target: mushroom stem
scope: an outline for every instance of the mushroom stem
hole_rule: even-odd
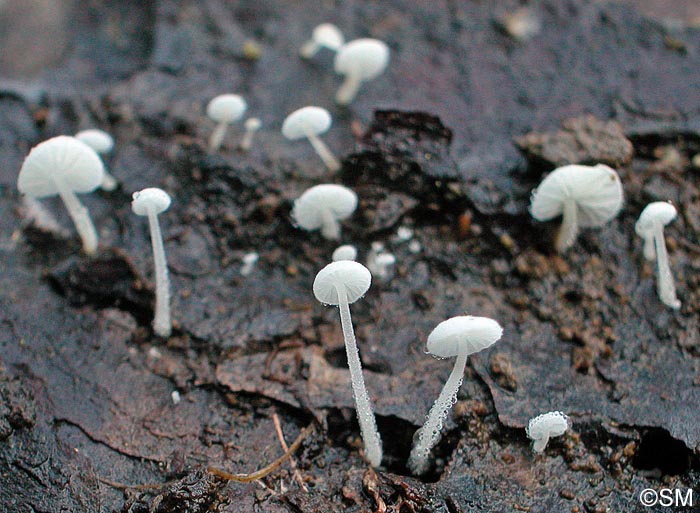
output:
[[[347,105],[353,101],[358,91],[361,84],[361,78],[359,74],[353,73],[349,73],[345,76],[345,80],[336,93],[336,103],[340,105]]]
[[[313,40],[309,40],[301,47],[300,52],[301,57],[308,59],[312,58],[316,53],[320,50],[321,46]]]
[[[533,450],[538,453],[542,453],[548,444],[549,438],[550,437],[546,436],[540,439],[534,440],[533,445]]]
[[[326,166],[331,172],[336,172],[341,168],[340,164],[333,154],[323,141],[315,134],[309,130],[305,130],[305,133],[309,141],[314,149]]]
[[[209,151],[212,152],[218,151],[222,143],[228,127],[228,123],[223,122],[217,124],[210,137],[209,142]]]
[[[343,286],[336,286],[339,302],[339,310],[352,386],[360,429],[364,444],[365,456],[369,463],[374,467],[380,466],[382,457],[382,449],[381,440],[377,428],[375,418],[364,382],[358,348],[357,348],[346,291]]]
[[[660,224],[654,227],[653,238],[657,259],[658,276],[657,285],[658,294],[662,302],[671,308],[676,309],[680,308],[681,302],[677,299],[674,281],[670,268],[668,260],[668,255],[663,234],[663,228]]]
[[[650,261],[656,259],[656,251],[654,246],[655,244],[653,236],[645,236],[643,239],[644,243],[643,244],[643,252],[645,259]]]
[[[569,199],[564,202],[562,221],[562,223],[555,242],[556,250],[560,253],[564,252],[573,245],[577,237],[579,228],[578,223],[577,206],[574,200]]]
[[[254,135],[257,131],[257,128],[253,129],[247,128],[241,141],[239,145],[239,149],[246,152],[249,151],[252,145]]]
[[[87,209],[79,200],[75,192],[68,187],[60,180],[55,180],[55,184],[59,194],[63,201],[70,215],[81,238],[83,244],[83,248],[86,254],[93,255],[96,253],[98,244],[98,236]]]
[[[149,227],[153,250],[156,284],[156,297],[155,312],[153,324],[154,332],[161,337],[169,337],[171,333],[170,306],[170,292],[168,271],[163,242],[162,234],[160,228],[157,214],[152,207],[148,212]]]
[[[416,475],[422,475],[428,468],[428,457],[431,449],[438,442],[445,418],[455,401],[458,392],[463,380],[463,376],[468,356],[467,346],[461,346],[452,371],[439,396],[431,408],[424,425],[417,433],[418,438],[413,447],[408,460],[408,468]]]
[[[338,240],[340,237],[340,225],[337,220],[332,214],[329,208],[325,208],[321,214],[322,223],[321,228],[321,233],[324,238],[330,240]]]

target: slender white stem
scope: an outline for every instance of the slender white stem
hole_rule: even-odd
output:
[[[453,369],[438,398],[430,410],[425,423],[419,431],[417,441],[414,436],[414,444],[408,460],[408,468],[416,475],[424,474],[428,467],[428,457],[432,448],[439,441],[443,423],[456,399],[457,394],[461,385],[468,355],[467,350],[460,347]]]
[[[533,450],[538,453],[542,453],[546,447],[548,443],[549,439],[549,436],[544,436],[544,437],[540,439],[534,440],[533,445]]]
[[[332,172],[336,172],[340,169],[341,165],[327,146],[317,135],[308,130],[305,131],[305,132],[311,144],[328,169]]]
[[[677,299],[674,279],[671,272],[668,259],[668,255],[663,234],[663,227],[660,225],[654,227],[653,237],[657,258],[658,275],[657,282],[657,291],[662,302],[666,305],[674,309],[680,308],[681,302]]]
[[[153,249],[156,287],[156,297],[155,312],[153,324],[154,332],[161,337],[169,337],[171,333],[170,304],[170,291],[168,271],[162,236],[157,215],[153,209],[149,209],[148,214],[149,226]]]
[[[644,244],[643,247],[643,252],[645,259],[650,261],[656,259],[656,253],[654,245],[655,245],[654,238],[651,234],[643,237]]]
[[[333,215],[330,209],[326,207],[321,214],[322,218],[321,233],[323,237],[329,240],[338,240],[340,237],[340,225],[337,219]]]
[[[209,151],[212,152],[218,151],[222,143],[228,127],[228,123],[224,122],[217,124],[210,137],[209,142]]]
[[[69,213],[82,240],[84,250],[87,255],[95,255],[98,245],[98,236],[87,209],[79,200],[75,193],[63,182],[59,180],[54,181],[59,194],[63,201]]]
[[[253,138],[256,130],[247,129],[243,137],[239,146],[240,150],[245,151],[249,151],[252,145]]]
[[[118,182],[113,175],[112,175],[105,170],[102,182],[100,186],[103,190],[108,191],[112,191],[117,188]]]
[[[346,292],[344,288],[336,286],[339,302],[340,316],[352,386],[361,433],[363,439],[366,460],[374,467],[379,467],[382,457],[382,446],[370,400],[364,382],[359,354],[353,329],[350,311]]]
[[[574,200],[569,199],[564,204],[562,222],[560,229],[555,242],[556,249],[559,253],[563,253],[573,245],[577,237],[579,228],[578,223],[577,206]]]
[[[357,74],[350,73],[346,75],[343,83],[336,93],[336,102],[340,105],[347,105],[353,101],[358,91],[361,84],[361,77]]]
[[[320,50],[321,46],[313,40],[309,40],[302,46],[300,50],[300,54],[303,58],[310,59]]]

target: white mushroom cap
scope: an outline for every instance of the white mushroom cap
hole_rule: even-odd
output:
[[[335,51],[339,49],[344,44],[345,40],[343,34],[336,25],[329,23],[324,23],[315,27],[312,33],[312,40],[317,44]]]
[[[324,133],[331,127],[332,121],[331,115],[327,110],[320,107],[312,106],[308,106],[297,110],[288,115],[283,123],[282,129],[282,133],[287,139],[294,140],[308,137],[308,132],[317,135]]]
[[[313,291],[316,298],[319,302],[329,305],[339,305],[339,300],[337,287],[345,287],[348,304],[352,304],[363,296],[370,288],[372,276],[369,270],[358,262],[347,260],[342,261],[332,262],[319,271],[313,283]]]
[[[73,137],[65,136],[59,136],[47,140],[34,147],[24,161],[18,177],[18,188],[20,192],[36,198],[46,197],[58,194],[57,181],[64,183],[71,191],[78,193],[84,193],[93,191],[102,183],[104,172],[103,163],[95,151],[87,145]]]
[[[91,147],[95,152],[102,154],[110,152],[114,146],[114,140],[112,136],[103,130],[95,129],[87,129],[79,132],[75,134],[75,138]]]
[[[616,172],[608,166],[600,164],[595,166],[569,165],[557,168],[548,175],[532,193],[530,210],[533,217],[540,221],[546,221],[562,214],[565,202],[572,199],[578,207],[577,216],[578,225],[582,227],[594,227],[601,226],[615,217],[619,212],[623,204],[623,194],[622,185]]]
[[[132,194],[132,209],[135,214],[141,216],[147,216],[150,210],[154,210],[157,215],[168,209],[171,203],[171,197],[163,190],[159,188],[147,188]]]
[[[526,433],[529,438],[536,441],[541,440],[547,441],[549,438],[563,435],[569,429],[569,417],[562,412],[558,411],[554,411],[542,414],[530,420],[526,429]],[[536,444],[535,449],[538,452],[542,452],[547,443],[543,444]]]
[[[427,341],[427,349],[429,353],[439,357],[450,357],[457,356],[462,345],[468,347],[468,354],[474,354],[492,345],[502,337],[503,328],[494,320],[486,317],[464,316],[457,316],[442,322],[429,334]]]
[[[256,131],[260,129],[262,125],[261,119],[254,117],[246,120],[244,124],[245,129],[251,131]]]
[[[671,222],[677,215],[677,211],[672,203],[663,201],[649,203],[643,210],[635,225],[635,230],[638,235],[642,237],[646,237],[650,236],[655,224],[665,226]]]
[[[350,189],[340,185],[330,184],[321,184],[308,189],[296,200],[291,214],[294,221],[298,226],[306,230],[316,230],[322,227],[324,223],[324,216],[330,215],[336,220],[342,220],[351,216],[357,208],[358,198],[355,192]]]
[[[225,94],[214,97],[208,104],[206,108],[207,116],[218,123],[230,123],[238,120],[243,116],[247,108],[247,104],[242,96],[234,94]]]
[[[379,40],[366,38],[351,41],[341,47],[336,55],[334,62],[334,68],[336,73],[344,75],[355,74],[364,81],[370,80],[380,75],[387,67],[389,60],[389,50],[386,44]]]
[[[355,260],[357,256],[357,248],[352,245],[342,245],[335,249],[332,255],[332,261],[351,260]]]

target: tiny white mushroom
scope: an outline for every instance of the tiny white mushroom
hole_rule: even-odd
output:
[[[331,127],[332,121],[331,115],[327,110],[320,107],[312,106],[308,106],[297,110],[288,115],[284,121],[281,130],[284,137],[290,140],[295,140],[307,138],[314,149],[329,170],[334,172],[340,170],[340,164],[331,151],[319,137],[319,135],[325,133]]]
[[[336,93],[336,102],[341,105],[347,105],[353,101],[362,82],[371,80],[383,73],[389,63],[389,50],[386,44],[376,39],[364,38],[348,42],[339,49],[334,62],[335,73],[346,76],[344,82]]]
[[[240,119],[244,114],[247,108],[247,104],[242,96],[234,94],[222,94],[212,99],[208,104],[206,108],[207,116],[218,124],[217,125],[211,135],[209,142],[209,150],[213,152],[219,149],[226,133],[228,125]]]
[[[334,305],[339,307],[340,316],[352,386],[361,433],[364,443],[365,455],[370,464],[375,467],[380,465],[382,457],[382,446],[370,400],[365,385],[357,346],[353,328],[349,305],[361,298],[368,290],[371,284],[371,272],[361,264],[353,261],[344,260],[331,263],[318,272],[313,284],[313,291],[317,300],[326,305]]]
[[[344,37],[338,27],[329,23],[325,23],[315,27],[312,33],[312,38],[304,44],[300,50],[300,55],[304,58],[311,58],[323,47],[327,48],[335,52],[344,44]]]
[[[158,188],[147,188],[133,194],[132,209],[136,215],[148,217],[150,233],[152,242],[156,280],[156,301],[153,327],[156,334],[163,337],[169,337],[172,329],[170,314],[170,289],[167,262],[164,249],[163,240],[157,215],[168,209],[171,203],[171,198],[166,192]]]
[[[84,251],[90,255],[96,253],[98,242],[97,233],[87,210],[78,199],[75,193],[85,193],[94,191],[102,183],[104,168],[101,160],[95,151],[83,142],[68,136],[58,136],[43,142],[34,147],[25,159],[18,177],[18,188],[20,192],[34,198],[42,198],[58,194],[62,199],[71,217],[82,240]]]
[[[262,124],[260,118],[250,118],[245,121],[244,126],[246,131],[245,132],[239,147],[242,151],[249,151],[252,145],[253,138],[256,132],[261,128]]]
[[[89,146],[100,155],[104,155],[112,151],[114,144],[114,138],[108,133],[98,129],[88,129],[76,133],[74,137]],[[105,169],[104,176],[100,187],[106,191],[112,191],[117,188],[118,183],[116,179]]]
[[[388,280],[391,276],[392,267],[396,261],[396,257],[392,254],[385,251],[384,246],[381,242],[373,242],[367,257],[367,267],[373,275],[382,280]]]
[[[354,213],[358,203],[357,195],[352,190],[340,185],[330,184],[322,184],[309,188],[295,201],[291,215],[296,225],[308,231],[320,229],[323,237],[327,239],[336,240],[340,238],[340,226],[338,221],[348,218]]]
[[[538,453],[543,452],[550,438],[561,436],[568,430],[569,424],[568,416],[559,411],[554,411],[542,414],[530,420],[526,429],[526,434],[533,442],[533,450]]]
[[[531,215],[539,221],[547,221],[562,214],[562,224],[556,239],[555,246],[558,252],[562,253],[574,244],[580,227],[599,227],[613,219],[619,212],[623,204],[623,191],[619,177],[615,171],[607,166],[599,164],[595,166],[569,165],[557,168],[548,175],[532,193],[530,209]]]
[[[243,264],[240,270],[240,274],[243,276],[249,276],[252,272],[256,264],[259,259],[259,254],[256,252],[251,252],[244,255],[242,259]]]
[[[332,261],[351,260],[355,260],[357,256],[357,250],[355,246],[351,245],[342,245],[335,249],[332,255]]]
[[[430,410],[426,422],[414,437],[414,444],[408,460],[408,467],[416,475],[424,474],[428,467],[428,457],[431,449],[438,442],[443,423],[450,409],[454,403],[461,384],[468,356],[489,347],[501,338],[503,330],[495,320],[486,317],[464,316],[457,316],[442,322],[429,334],[427,341],[427,351],[440,358],[457,357],[453,369],[436,401]]]
[[[674,309],[680,308],[681,303],[677,298],[674,280],[670,268],[663,230],[664,226],[670,223],[678,215],[675,207],[669,202],[653,202],[646,206],[635,225],[635,231],[644,241],[644,255],[647,260],[652,260],[656,257],[658,274],[657,281],[657,289],[659,297],[664,304]]]

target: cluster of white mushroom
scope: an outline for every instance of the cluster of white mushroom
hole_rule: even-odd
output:
[[[78,200],[77,193],[91,193],[101,186],[107,190],[115,189],[117,183],[113,176],[106,180],[104,166],[97,152],[109,152],[113,146],[113,140],[110,135],[98,130],[89,130],[78,133],[75,137],[59,136],[47,140],[34,147],[24,161],[18,177],[18,190],[26,196],[35,199],[59,195],[63,201],[82,241],[84,252],[89,255],[96,254],[98,247],[98,235],[87,208]],[[135,214],[148,217],[153,248],[156,278],[156,303],[153,327],[156,334],[167,338],[171,332],[169,280],[162,238],[157,216],[169,207],[171,199],[165,191],[155,188],[149,188],[133,194],[132,208]]]
[[[551,172],[532,193],[530,209],[531,215],[539,221],[546,221],[562,215],[562,222],[555,241],[555,246],[558,252],[562,253],[572,247],[578,235],[580,228],[599,227],[609,222],[617,216],[623,205],[623,188],[618,174],[608,166],[599,164],[595,166],[571,165],[560,167]],[[674,281],[669,267],[667,250],[662,228],[673,220],[677,213],[675,207],[669,202],[653,202],[643,210],[635,227],[635,231],[644,241],[644,257],[648,260],[657,260],[658,277],[657,282],[658,295],[664,304],[676,310],[682,305],[676,296]]]

